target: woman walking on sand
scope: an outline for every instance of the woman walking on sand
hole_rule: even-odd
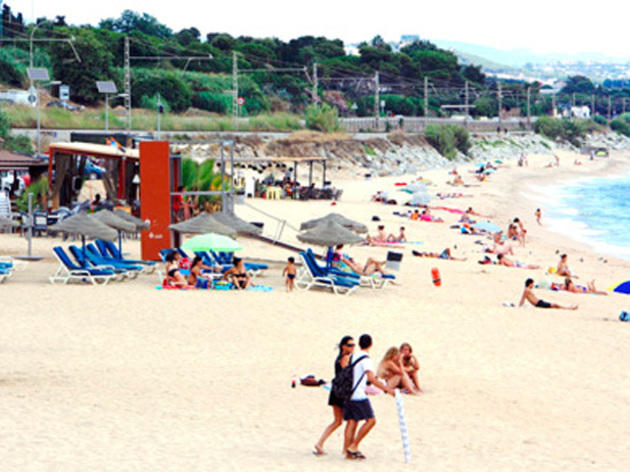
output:
[[[323,449],[325,441],[329,438],[332,433],[342,425],[343,421],[343,401],[337,398],[331,389],[328,403],[333,409],[334,418],[332,423],[328,425],[322,434],[318,442],[315,444],[313,453],[317,456],[321,456],[326,454]],[[342,369],[347,366],[354,351],[355,344],[352,336],[344,336],[339,343],[339,353],[335,361],[335,376],[338,376]],[[344,444],[343,450],[344,454],[348,444]]]

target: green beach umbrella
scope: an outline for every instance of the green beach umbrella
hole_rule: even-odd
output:
[[[199,235],[189,239],[182,244],[182,249],[194,252],[199,251],[206,251],[211,250],[219,252],[232,252],[242,250],[243,248],[238,242],[226,236],[214,233],[209,233],[207,234]]]

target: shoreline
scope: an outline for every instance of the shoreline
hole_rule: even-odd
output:
[[[602,162],[603,167],[596,170],[589,169],[589,174],[585,176],[582,169],[570,169],[564,177],[559,181],[552,176],[545,178],[531,177],[522,183],[521,193],[523,197],[539,206],[544,214],[553,215],[545,220],[549,223],[545,226],[550,232],[570,239],[581,246],[584,246],[593,253],[630,262],[630,246],[620,246],[609,242],[604,239],[600,240],[594,240],[590,237],[595,233],[606,234],[584,222],[572,219],[571,215],[576,214],[578,209],[571,206],[566,206],[566,216],[560,218],[558,207],[545,202],[545,193],[553,195],[557,192],[562,192],[565,187],[573,187],[582,183],[598,179],[614,180],[621,179],[630,175],[630,152],[624,151],[617,151],[614,156],[609,157],[606,161]],[[592,234],[575,233],[562,226],[567,219],[574,225],[572,229],[583,226],[583,231]],[[619,256],[619,251],[627,253],[625,257]],[[590,162],[585,159],[586,163]]]

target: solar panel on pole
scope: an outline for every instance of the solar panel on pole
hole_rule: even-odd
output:
[[[108,94],[113,94],[117,93],[117,89],[115,83],[112,81],[97,81],[96,83],[99,93]]]
[[[44,68],[27,68],[27,74],[29,79],[33,81],[48,81],[50,80],[48,72],[48,70]]]

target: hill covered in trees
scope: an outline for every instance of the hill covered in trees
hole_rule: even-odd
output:
[[[29,37],[35,27],[34,38],[75,39],[71,42],[35,42],[34,65],[48,68],[55,80],[71,85],[72,101],[93,106],[103,97],[96,90],[95,81],[113,79],[122,92],[124,73],[124,38],[129,36],[130,44],[133,107],[155,108],[155,97],[159,91],[168,111],[183,112],[192,107],[222,114],[232,113],[232,82],[233,52],[237,58],[239,95],[246,100],[240,112],[244,116],[272,112],[302,113],[312,100],[313,64],[318,68],[318,103],[327,103],[336,108],[341,116],[366,116],[374,114],[375,72],[379,71],[379,89],[385,112],[420,117],[424,112],[424,80],[428,81],[428,104],[431,115],[441,116],[446,113],[442,105],[464,105],[466,97],[466,82],[472,116],[497,116],[500,96],[502,109],[522,116],[526,115],[528,88],[532,115],[551,114],[552,96],[542,94],[540,84],[498,82],[493,78],[486,77],[478,66],[460,63],[454,54],[427,41],[416,41],[396,51],[379,36],[360,44],[357,55],[347,55],[342,40],[307,36],[285,42],[275,38],[234,37],[223,33],[209,33],[204,38],[195,26],[174,31],[151,15],[126,10],[117,18],[103,19],[98,26],[69,26],[61,15],[53,19],[39,18],[36,25],[24,25],[20,14],[14,14],[5,4],[2,17],[4,40],[0,49],[0,82],[12,86],[25,87]],[[607,112],[608,95],[612,95],[612,112],[621,111],[623,97],[630,97],[630,89],[589,85],[581,79],[569,82],[566,89],[556,97],[556,104],[590,104],[594,94],[596,110],[605,116]],[[77,62],[73,47],[82,60]]]

